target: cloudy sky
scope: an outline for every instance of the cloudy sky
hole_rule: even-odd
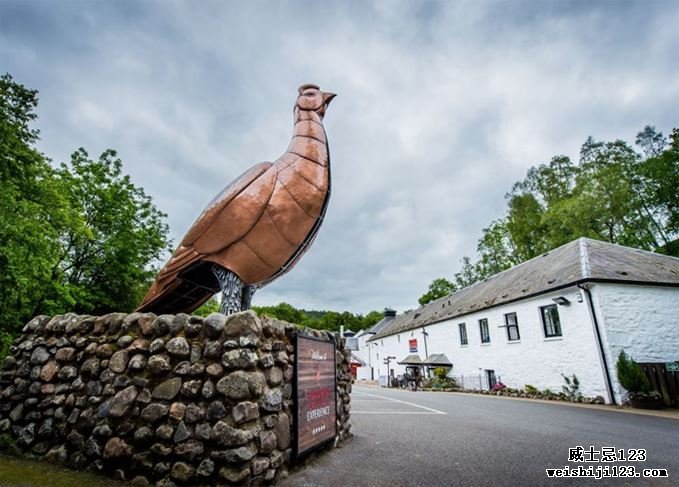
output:
[[[575,1],[384,1],[203,2],[0,0],[0,71],[11,73],[17,81],[40,91],[40,149],[56,162],[67,161],[71,152],[82,145],[95,157],[108,147],[117,149],[135,183],[144,187],[168,216],[173,239],[178,241],[208,201],[226,184],[254,163],[279,157],[289,142],[297,86],[310,81],[338,94],[325,119],[332,157],[333,193],[325,222],[313,247],[291,272],[255,295],[254,304],[265,305],[286,301],[298,307],[366,312],[388,306],[401,310],[413,308],[433,278],[455,274],[464,255],[474,255],[481,229],[505,211],[504,195],[531,165],[546,162],[557,153],[575,157],[584,138],[631,140],[644,125],[651,124],[666,133],[679,124],[679,1]]]

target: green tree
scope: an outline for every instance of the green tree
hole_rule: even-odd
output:
[[[545,210],[536,197],[536,196],[530,193],[515,194],[509,198],[508,205],[509,206],[506,227],[510,234],[516,254],[516,258],[520,261],[524,261],[539,255],[547,250],[546,236],[547,230],[543,224],[542,220]]]
[[[191,314],[205,317],[212,313],[219,312],[220,304],[216,297],[212,297],[202,305],[199,308],[192,312]]]
[[[461,289],[469,286],[481,280],[482,278],[478,269],[478,265],[472,262],[470,257],[464,256],[461,261],[462,265],[461,270],[454,275],[454,282],[455,290]]]
[[[285,302],[282,302],[274,306],[257,307],[253,305],[252,309],[259,314],[264,314],[290,323],[303,325],[306,322],[304,314],[300,310]]]
[[[158,210],[143,189],[134,185],[129,176],[123,174],[121,161],[113,150],[107,150],[96,160],[91,160],[83,148],[72,154],[70,165],[62,164],[57,173],[57,180],[62,192],[67,196],[70,209],[69,225],[63,228],[60,239],[63,244],[60,259],[54,267],[55,277],[63,283],[63,287],[57,290],[60,298],[77,312],[99,314],[119,310],[132,310],[139,302],[158,269],[148,264],[157,262],[163,252],[169,251],[168,227],[164,220],[167,216]]]
[[[430,302],[452,293],[456,290],[456,285],[444,278],[438,278],[433,280],[429,287],[427,292],[418,299],[419,305],[424,305]]]
[[[674,128],[669,141],[653,127],[647,125],[635,138],[641,153],[637,153],[629,144],[621,140],[609,142],[597,141],[590,137],[583,143],[577,166],[567,156],[555,156],[548,163],[529,168],[524,179],[515,183],[507,196],[507,213],[483,229],[477,248],[478,259],[462,258],[460,271],[454,274],[452,282],[442,278],[433,281],[428,292],[419,299],[420,305],[426,303],[581,237],[588,237],[628,246],[679,256],[679,175],[679,130]]]
[[[368,329],[383,319],[383,313],[379,311],[372,311],[362,317],[361,322],[360,329]],[[353,330],[356,331],[358,330]]]
[[[10,334],[34,315],[70,312],[100,313],[131,310],[138,302],[155,271],[152,267],[162,253],[169,248],[167,225],[163,222],[165,215],[158,211],[144,191],[133,184],[128,176],[122,175],[122,164],[113,151],[106,151],[98,161],[91,161],[83,149],[74,153],[70,165],[54,169],[46,158],[34,148],[39,132],[30,126],[36,117],[37,92],[15,82],[10,75],[0,76],[0,183],[3,189],[0,193],[0,328]]]
[[[661,132],[659,132],[652,126],[646,126],[636,135],[635,144],[641,148],[646,158],[656,157],[662,153],[667,143],[667,141]]]
[[[506,223],[505,219],[499,219],[492,222],[489,227],[482,229],[482,238],[478,240],[477,251],[479,258],[477,265],[477,272],[481,278],[486,278],[497,273],[504,271],[517,263],[514,254],[513,244]]]
[[[2,189],[0,193],[0,327],[11,333],[31,317],[35,310],[35,296],[51,285],[49,270],[56,259],[60,247],[58,227],[63,221],[67,203],[53,183],[54,172],[46,159],[33,146],[38,139],[39,132],[29,126],[36,118],[35,109],[38,103],[37,91],[31,90],[16,82],[8,73],[0,77],[0,185]]]
[[[676,190],[679,186],[679,129],[675,128],[670,136],[670,144],[666,149],[659,153],[642,161],[639,165],[639,176],[643,181],[643,188],[648,205],[653,213],[663,241],[662,247],[669,247],[679,237],[679,191]],[[679,256],[679,252],[671,253],[671,255]]]

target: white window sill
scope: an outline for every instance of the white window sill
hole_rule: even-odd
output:
[[[487,343],[481,343],[481,346],[489,346],[492,344],[489,342],[485,342]]]
[[[468,346],[468,344],[461,344],[460,347],[463,348],[467,348]]]
[[[551,337],[546,337],[545,336],[544,341],[559,341],[563,340],[563,337],[561,336],[555,336]]]
[[[508,340],[507,343],[510,344],[514,344],[521,343],[521,340]]]

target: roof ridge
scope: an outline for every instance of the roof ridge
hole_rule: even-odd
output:
[[[576,244],[576,242],[583,240],[590,240],[583,237],[581,237],[577,240],[571,241],[560,246],[546,251],[527,260],[514,265],[504,270],[494,274],[484,279],[475,282],[468,286],[466,286],[435,300],[423,305],[416,309],[410,311],[417,311],[417,309],[422,309],[438,302],[443,301],[448,298],[459,292],[487,282],[496,278],[504,274],[514,270],[532,262],[538,259],[543,258],[552,253],[563,248]]]
[[[580,267],[583,280],[591,277],[591,274],[589,258],[587,243],[588,239],[584,237],[582,237],[578,239],[579,241],[579,245]]]
[[[674,260],[679,260],[679,257],[674,256],[657,252],[652,250],[648,250],[624,245],[617,243],[585,237],[580,237],[579,240],[583,240],[587,242],[592,242],[606,246],[613,246],[638,253],[646,254],[658,257],[664,258],[668,258]]]

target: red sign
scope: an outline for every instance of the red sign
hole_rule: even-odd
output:
[[[334,439],[336,435],[336,377],[335,346],[334,342],[312,337],[297,335],[296,364],[297,430],[297,439],[296,452],[298,456],[327,441]]]
[[[417,339],[409,339],[409,349],[410,353],[417,353]]]

